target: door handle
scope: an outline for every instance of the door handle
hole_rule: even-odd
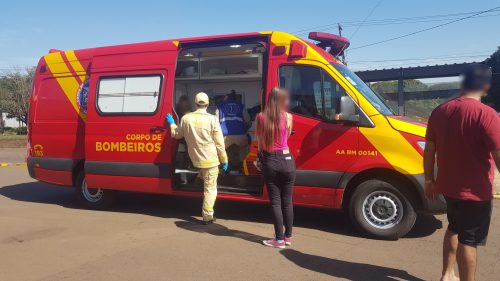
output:
[[[294,129],[292,129],[290,135],[294,135],[296,132]]]
[[[154,127],[150,128],[150,133],[156,134],[164,132],[166,129],[164,127],[156,126],[158,127]]]

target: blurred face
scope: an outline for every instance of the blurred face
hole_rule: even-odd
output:
[[[283,90],[281,95],[280,98],[280,106],[282,110],[287,111],[289,107],[289,103],[290,101],[288,91],[284,90]]]

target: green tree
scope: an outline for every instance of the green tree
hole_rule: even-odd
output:
[[[28,68],[24,71],[18,70],[10,72],[1,76],[0,77],[0,112],[7,113],[7,118],[16,118],[25,124],[27,124],[27,119],[29,107],[28,100],[31,94],[32,89],[32,85],[35,68]]]
[[[493,75],[492,86],[487,97],[483,101],[483,102],[495,104],[497,110],[500,110],[500,46],[498,48],[491,56],[491,57],[485,60],[485,63],[492,68]]]
[[[456,81],[457,82],[443,82],[434,84],[429,86],[428,90],[430,91],[441,90],[460,89],[460,82]]]
[[[394,80],[392,81],[384,81],[373,83],[371,86],[372,89],[378,93],[382,94],[393,93],[397,93],[398,91],[398,81]],[[404,92],[409,92],[424,91],[428,89],[427,85],[418,80],[412,79],[408,79],[410,80],[404,80],[403,85],[404,83]]]

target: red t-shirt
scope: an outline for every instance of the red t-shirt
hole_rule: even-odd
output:
[[[429,119],[426,137],[427,141],[432,141],[436,144],[438,172],[436,183],[437,190],[442,194],[451,198],[478,201],[493,200],[492,189],[495,166],[492,157],[491,152],[500,148],[500,116],[491,108],[474,99],[460,97],[442,104],[433,111]]]

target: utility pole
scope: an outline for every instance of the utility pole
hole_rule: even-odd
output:
[[[343,63],[346,65],[347,65],[346,58],[345,59],[345,54],[344,50],[343,50],[340,55],[342,58]],[[338,30],[339,36],[342,36],[342,31],[343,29],[340,23],[338,23]]]

